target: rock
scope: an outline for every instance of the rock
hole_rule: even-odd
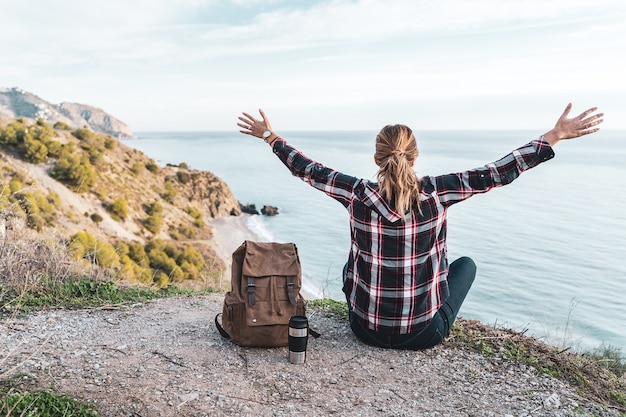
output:
[[[276,207],[264,205],[261,211],[262,214],[268,216],[274,216],[278,214],[278,208]]]
[[[257,209],[255,204],[250,204],[244,205],[240,203],[240,209],[242,213],[253,214],[258,215],[259,213]]]
[[[547,397],[543,399],[544,406],[547,408],[560,408],[561,406],[561,402],[558,395],[555,393],[553,393]]]

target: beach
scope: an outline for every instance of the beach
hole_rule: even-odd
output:
[[[212,243],[212,247],[224,262],[226,266],[224,273],[225,280],[229,281],[231,276],[232,253],[246,240],[261,242],[271,241],[271,237],[259,232],[250,227],[250,223],[254,221],[254,215],[244,213],[238,216],[231,216],[211,219],[208,223],[214,230],[214,238]],[[301,293],[304,298],[308,300],[318,298],[313,291],[302,288]]]

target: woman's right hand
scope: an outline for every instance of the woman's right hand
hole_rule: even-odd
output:
[[[261,108],[259,110],[262,120],[257,120],[251,115],[243,111],[241,116],[238,119],[243,123],[237,123],[238,126],[242,128],[241,133],[257,137],[258,138],[263,138],[263,133],[267,131],[272,131],[269,137],[263,139],[271,145],[278,136],[272,129],[270,122],[265,113]]]
[[[552,147],[561,140],[575,138],[597,132],[600,129],[593,127],[603,123],[603,113],[593,114],[597,109],[597,107],[590,108],[576,117],[569,119],[567,117],[573,105],[570,102],[566,107],[563,113],[557,121],[555,127],[543,135]]]

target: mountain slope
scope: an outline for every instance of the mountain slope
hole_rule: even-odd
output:
[[[17,88],[6,88],[0,87],[0,117],[9,118],[18,118],[23,117],[33,119],[42,119],[51,125],[61,121],[73,128],[87,127],[95,131],[109,134],[118,137],[133,137],[132,131],[129,126],[99,108],[83,104],[71,103],[52,104],[33,94]]]
[[[55,129],[41,119],[37,121],[26,119],[0,119],[0,212],[9,228],[12,222],[22,222],[44,234],[60,233],[71,241],[80,243],[85,258],[95,259],[119,272],[132,267],[133,271],[125,273],[132,279],[160,285],[184,281],[195,286],[207,277],[220,275],[226,266],[212,248],[213,229],[209,224],[212,218],[241,214],[240,206],[227,184],[210,172],[187,169],[186,165],[159,167],[154,160],[108,135],[83,129],[70,130],[62,125]],[[109,246],[115,249],[114,260],[101,259],[98,250]]]

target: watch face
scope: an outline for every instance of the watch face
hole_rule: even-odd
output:
[[[263,134],[263,138],[267,138],[271,135],[271,131],[269,130],[265,131]]]

